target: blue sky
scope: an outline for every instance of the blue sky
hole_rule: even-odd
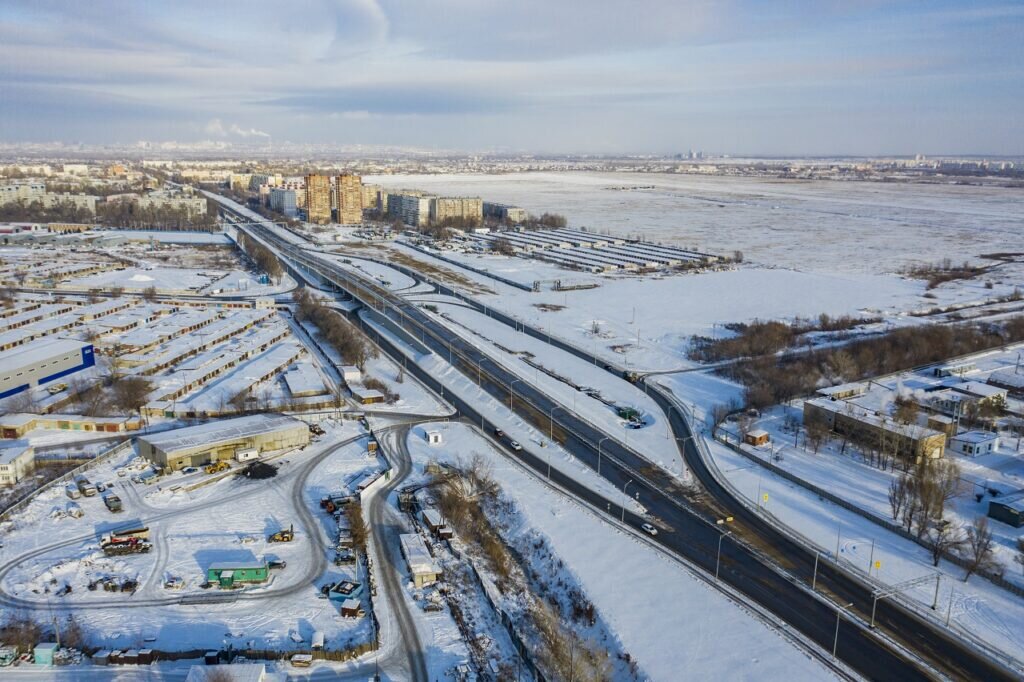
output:
[[[737,154],[1024,154],[1024,2],[821,0],[810,2],[539,0],[298,0],[291,2],[179,0],[175,2],[6,0],[0,6],[0,140],[102,143],[175,140],[278,141],[417,146],[446,149],[616,153],[670,153],[691,148]]]

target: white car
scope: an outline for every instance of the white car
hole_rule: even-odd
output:
[[[640,526],[642,530],[652,536],[658,535],[658,530],[652,525],[648,523],[644,523]]]
[[[509,444],[510,448],[514,451],[520,451],[523,449],[522,448],[521,444],[514,440],[511,440]]]

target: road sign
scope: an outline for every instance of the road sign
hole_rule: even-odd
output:
[[[875,569],[880,569],[882,564],[883,563],[879,560],[877,560],[874,565]]]
[[[767,503],[769,499],[769,496],[766,492],[763,496],[763,500],[766,504]]]

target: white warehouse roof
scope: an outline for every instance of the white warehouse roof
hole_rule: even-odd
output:
[[[167,453],[199,446],[211,447],[219,443],[272,432],[282,429],[300,426],[305,427],[304,423],[288,416],[273,414],[258,414],[208,423],[140,437],[140,439]]]
[[[0,373],[32,365],[49,359],[55,356],[71,353],[80,353],[83,348],[90,347],[90,344],[72,340],[58,339],[41,339],[0,353]]]

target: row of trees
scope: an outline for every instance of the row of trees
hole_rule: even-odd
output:
[[[193,230],[211,231],[217,224],[217,207],[211,200],[207,199],[207,213],[193,213],[182,207],[164,206],[144,207],[133,201],[123,200],[107,201],[97,204],[97,219],[105,225],[137,229],[170,230]]]
[[[243,251],[247,254],[259,269],[266,273],[276,281],[280,280],[284,273],[280,262],[276,255],[269,249],[243,232],[238,232],[238,242]]]
[[[70,203],[58,203],[47,208],[39,201],[28,202],[22,201],[8,203],[0,206],[0,221],[7,222],[21,222],[44,223],[57,222],[80,223],[92,223],[95,218],[94,214],[86,208],[77,206]]]
[[[297,305],[295,317],[299,321],[308,320],[318,328],[323,336],[347,362],[364,370],[366,361],[371,357],[376,357],[376,353],[361,332],[338,313],[325,306],[305,288],[294,291],[293,299]]]
[[[996,347],[1024,339],[1024,316],[1017,316],[1000,325],[990,324],[976,324],[953,327],[934,325],[897,329],[883,336],[853,342],[844,346],[818,349],[787,357],[761,357],[735,363],[721,371],[731,378],[745,386],[745,401],[748,406],[760,409],[811,393],[820,385],[842,383],[895,372],[961,355]]]
[[[877,322],[879,318],[859,318],[846,315],[835,318],[823,313],[815,319],[797,319],[790,323],[756,320],[752,322],[727,325],[727,329],[736,333],[733,337],[718,339],[705,336],[695,336],[691,338],[690,358],[702,362],[711,362],[772,354],[799,345],[800,337],[811,332],[843,332],[860,325]]]

